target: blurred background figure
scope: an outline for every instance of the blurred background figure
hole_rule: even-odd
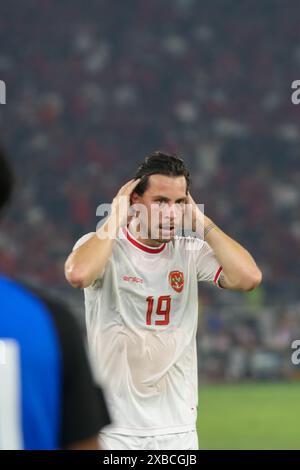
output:
[[[83,340],[75,321],[63,305],[54,300],[30,291],[20,284],[1,274],[0,282],[0,449],[5,450],[52,450],[60,448],[81,449],[99,449],[98,434],[102,427],[110,422],[106,406],[101,390],[94,385],[84,347]],[[11,171],[2,151],[0,151],[0,209],[6,203],[10,196],[13,180]]]
[[[297,405],[295,389],[300,378],[300,368],[291,362],[291,342],[300,338],[300,217],[299,107],[291,103],[291,83],[300,77],[299,0],[291,0],[286,8],[280,0],[210,1],[184,0],[131,0],[116,3],[99,0],[54,3],[49,1],[28,0],[16,9],[11,1],[1,5],[0,39],[2,46],[0,56],[0,77],[7,84],[7,104],[0,107],[0,127],[18,175],[18,195],[0,230],[0,269],[13,276],[17,273],[27,281],[44,284],[49,289],[64,295],[79,318],[83,319],[82,294],[71,291],[64,279],[63,265],[70,246],[84,233],[93,231],[97,225],[96,208],[102,202],[110,202],[117,188],[131,178],[130,169],[154,148],[183,154],[193,176],[192,191],[197,203],[204,203],[208,213],[224,231],[241,242],[255,257],[264,277],[264,283],[256,290],[245,294],[202,287],[200,295],[199,348],[199,370],[202,383],[265,381],[287,381],[289,385],[284,389],[285,405],[290,402],[294,416]],[[287,434],[267,444],[292,445],[292,438]],[[280,405],[276,402],[272,429],[278,428]],[[241,446],[264,445],[259,438],[254,445],[248,435]],[[253,426],[253,434],[265,424],[260,421]],[[293,433],[294,426],[289,422],[286,427]],[[211,445],[219,445],[215,435]]]

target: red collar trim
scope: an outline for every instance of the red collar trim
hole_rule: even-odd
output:
[[[127,227],[123,227],[122,229],[124,234],[129,241],[135,246],[141,250],[148,253],[154,254],[161,253],[165,247],[167,243],[163,243],[161,246],[153,248],[145,245],[141,243],[132,236],[129,231]]]

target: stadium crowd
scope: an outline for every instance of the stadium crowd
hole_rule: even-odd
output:
[[[256,295],[225,292],[205,287],[200,292],[200,299],[206,310],[200,330],[200,353],[206,357],[205,374],[213,379],[218,376],[218,367],[230,379],[257,375],[260,362],[285,350],[286,330],[295,335],[300,322],[299,304],[300,208],[299,109],[291,103],[291,84],[300,65],[300,47],[297,39],[300,14],[299,2],[291,0],[287,9],[277,0],[256,4],[248,0],[238,3],[229,0],[202,4],[196,0],[132,0],[108,3],[101,0],[62,2],[27,0],[26,4],[7,2],[1,6],[0,29],[0,77],[7,84],[7,104],[0,109],[1,139],[8,148],[18,175],[18,184],[12,208],[3,221],[0,233],[0,269],[10,275],[46,285],[63,293],[82,306],[77,295],[70,291],[63,274],[63,264],[72,244],[83,234],[94,230],[97,224],[96,209],[100,203],[111,201],[119,187],[130,178],[143,157],[157,148],[182,154],[192,173],[192,196],[200,203],[204,203],[206,213],[226,232],[238,240],[253,253],[265,277]],[[279,369],[285,374],[285,367],[280,363]],[[271,326],[270,331],[263,323],[268,321]]]

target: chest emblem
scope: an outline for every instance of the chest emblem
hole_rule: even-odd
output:
[[[169,274],[169,282],[171,286],[175,291],[179,293],[182,292],[184,285],[184,277],[183,272],[177,271],[171,271]]]

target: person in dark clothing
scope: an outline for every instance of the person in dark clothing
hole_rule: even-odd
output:
[[[16,449],[49,450],[62,448],[79,449],[99,449],[98,433],[105,426],[111,422],[102,391],[94,383],[80,330],[71,314],[63,304],[38,291],[6,277],[0,274],[0,449]],[[13,174],[4,153],[0,149],[0,210],[9,201],[13,185]]]

